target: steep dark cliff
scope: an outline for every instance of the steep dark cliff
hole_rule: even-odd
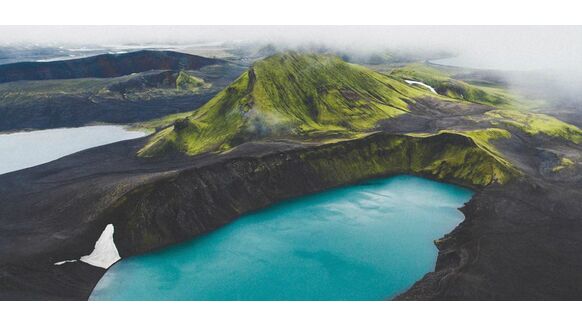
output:
[[[0,177],[0,222],[4,228],[0,231],[0,299],[86,299],[100,275],[88,279],[75,276],[84,264],[77,262],[55,267],[52,263],[78,258],[91,252],[95,242],[106,225],[112,222],[116,230],[114,238],[122,258],[185,240],[213,230],[235,219],[241,214],[267,206],[277,201],[371,178],[401,173],[411,173],[480,188],[498,181],[503,182],[516,178],[516,172],[504,166],[488,153],[480,148],[469,138],[453,134],[445,134],[429,137],[412,137],[379,133],[362,139],[319,145],[264,143],[247,143],[227,154],[155,159],[138,158],[129,154],[143,146],[145,140],[123,142],[82,152],[48,164]],[[451,153],[463,161],[450,161]],[[104,154],[109,160],[102,161]],[[465,169],[472,164],[474,169]]]
[[[443,134],[424,138],[383,134],[379,133],[359,140],[341,142],[258,156],[231,157],[212,165],[194,169],[187,169],[174,176],[158,180],[154,183],[138,187],[117,200],[103,215],[117,226],[116,241],[122,256],[139,253],[175,243],[214,229],[236,218],[244,213],[262,208],[278,201],[376,177],[402,173],[415,174],[478,188],[497,183],[504,183],[518,175],[517,171],[499,162],[487,152],[481,149],[469,138],[452,134]]]

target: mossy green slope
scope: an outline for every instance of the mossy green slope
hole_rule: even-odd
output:
[[[486,128],[488,129],[464,130],[441,130],[437,133],[409,133],[408,135],[416,137],[424,137],[445,134],[450,134],[463,136],[469,138],[479,148],[487,153],[497,161],[499,165],[505,166],[508,170],[515,170],[512,164],[504,158],[497,148],[491,143],[492,140],[501,139],[507,139],[511,138],[511,133],[507,130],[496,128]]]
[[[398,77],[404,80],[414,80],[425,83],[435,88],[438,93],[454,99],[492,106],[492,110],[487,112],[485,116],[481,121],[487,121],[493,126],[509,126],[517,128],[530,135],[536,135],[541,134],[556,138],[561,138],[576,143],[582,142],[582,130],[575,126],[561,121],[548,115],[532,112],[545,103],[543,100],[530,99],[499,86],[490,86],[474,85],[452,78],[452,74],[446,70],[441,70],[426,64],[416,63],[395,69],[391,72],[391,76]]]
[[[505,106],[516,101],[511,96],[500,89],[489,87],[475,86],[459,80],[454,79],[446,72],[424,64],[416,63],[392,70],[391,75],[407,80],[413,80],[425,83],[433,87],[439,94],[455,99],[499,107]]]
[[[582,140],[582,130],[575,126],[564,122],[546,114],[529,113],[524,111],[510,110],[492,110],[485,114],[490,118],[492,123],[497,125],[502,124],[509,126],[515,127],[530,135],[535,135],[542,134],[551,137],[564,139],[579,144]]]
[[[446,146],[446,151],[435,158],[428,149],[414,146],[414,150],[429,156],[417,167],[412,163],[409,171],[416,173],[457,179],[477,185],[485,185],[495,182],[504,183],[512,175],[520,174],[495,146],[492,140],[512,138],[512,133],[503,128],[517,128],[531,135],[542,134],[579,143],[582,139],[582,132],[576,127],[547,116],[531,113],[520,99],[501,88],[477,86],[453,79],[448,73],[422,64],[405,66],[387,75],[376,72],[364,67],[347,63],[334,56],[289,52],[272,56],[257,62],[230,85],[195,112],[170,116],[150,123],[158,129],[138,155],[147,157],[175,151],[193,155],[211,151],[225,151],[240,144],[254,140],[291,139],[297,141],[314,141],[320,144],[330,144],[351,139],[357,139],[379,130],[378,123],[407,113],[416,100],[425,97],[436,97],[444,101],[480,103],[491,106],[483,113],[469,118],[487,125],[475,130],[448,128],[433,134],[408,134],[416,140],[421,140],[430,136],[453,135],[461,139],[446,138],[442,140],[469,140],[462,147]],[[437,87],[443,94],[437,95],[426,89],[412,86],[405,82],[408,77]],[[452,84],[460,88],[460,93],[451,89]],[[186,80],[195,85],[197,81]]]
[[[214,150],[224,150],[250,140],[269,138],[287,138],[310,139],[343,136],[370,130],[380,121],[404,114],[408,111],[408,105],[416,97],[431,95],[430,91],[414,88],[399,80],[376,72],[364,67],[347,63],[335,56],[304,54],[290,52],[272,56],[256,63],[235,81],[192,115],[180,120],[156,134],[140,152],[141,156],[151,156],[170,150],[176,150],[191,154]]]
[[[510,163],[492,154],[489,150],[477,144],[476,139],[463,133],[451,132],[442,132],[437,134],[417,135],[394,135],[379,133],[355,140],[322,147],[302,155],[302,159],[311,165],[323,178],[332,181],[343,179],[347,181],[357,180],[363,172],[372,176],[380,176],[397,173],[409,173],[427,176],[442,180],[455,182],[471,186],[484,186],[494,183],[502,184],[521,174]],[[480,134],[496,134],[500,131],[488,131]],[[350,147],[346,145],[358,145]]]

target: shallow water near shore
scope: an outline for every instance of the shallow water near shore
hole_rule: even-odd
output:
[[[143,255],[124,259],[113,266],[98,283],[91,296],[90,300],[380,300],[389,299],[408,289],[412,284],[434,269],[437,253],[434,241],[450,231],[463,220],[463,214],[457,209],[472,197],[473,192],[467,189],[414,176],[401,175],[390,178],[371,180],[361,184],[344,187],[279,203],[266,209],[243,216],[227,226],[188,242]]]
[[[122,126],[106,125],[99,126],[91,126],[76,128],[64,128],[0,134],[0,174],[6,173],[46,163],[76,152],[87,149],[119,141],[141,137],[147,134],[141,131],[131,131],[126,129]]]

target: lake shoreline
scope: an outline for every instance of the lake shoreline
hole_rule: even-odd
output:
[[[160,240],[145,248],[126,239],[131,236],[131,222],[123,222],[127,216],[115,204],[115,197],[133,198],[131,190],[140,191],[133,181],[142,181],[155,184],[170,182],[178,175],[195,177],[198,171],[237,174],[231,169],[246,162],[283,163],[314,147],[291,143],[287,144],[277,143],[272,144],[250,143],[225,156],[210,154],[191,157],[182,155],[163,159],[141,159],[133,155],[146,141],[146,137],[90,149],[44,165],[0,176],[0,212],[0,216],[12,222],[22,222],[32,234],[37,234],[35,227],[39,226],[38,220],[60,222],[53,234],[67,234],[67,244],[58,241],[46,243],[43,238],[33,242],[21,240],[28,245],[20,248],[19,236],[9,233],[1,239],[6,247],[0,257],[0,263],[13,263],[4,267],[6,279],[0,298],[6,298],[12,288],[17,290],[33,288],[37,296],[29,296],[25,299],[87,299],[91,291],[105,270],[98,268],[101,273],[95,280],[70,280],[64,284],[55,282],[35,287],[29,282],[56,278],[60,276],[74,274],[84,265],[78,262],[54,266],[55,262],[77,258],[92,252],[95,242],[107,224],[114,223],[116,231],[115,242],[123,258],[186,240],[224,225],[248,210],[231,214],[227,217],[209,217],[189,228],[199,232],[185,234],[185,230],[167,227],[175,231],[176,235],[166,240]],[[385,177],[403,172],[399,167],[392,167],[392,173],[368,175],[355,179],[323,182],[322,177],[300,177],[306,172],[290,162],[286,164],[278,183],[263,186],[276,189],[261,191],[261,196],[255,195],[244,202],[260,202],[252,209],[259,209],[279,200],[295,197],[376,177]],[[58,203],[60,198],[73,192],[77,195],[71,205],[57,212],[50,204]],[[261,183],[245,173],[243,179],[251,179],[228,192],[218,192],[224,200],[232,192],[248,183]],[[167,198],[179,203],[183,197],[193,197],[185,192],[175,196],[161,188],[160,192]],[[220,175],[210,180],[219,185],[228,182]],[[335,148],[358,143],[344,142],[326,146]],[[79,227],[78,216],[93,218]],[[226,204],[207,204],[223,211]],[[35,196],[22,199],[19,194],[32,192]],[[52,180],[50,184],[38,183],[47,179]],[[38,203],[35,197],[40,197],[45,200]],[[10,201],[15,197],[20,198],[18,202]],[[148,230],[141,230],[140,234],[147,234]],[[22,265],[30,269],[22,271]],[[384,138],[379,135],[371,138]],[[121,183],[122,188],[115,187]],[[159,207],[153,203],[149,206]],[[458,180],[450,181],[459,184]],[[44,204],[48,207],[38,207]]]
[[[457,208],[470,199],[472,192],[467,189],[410,175],[397,175],[389,178],[367,180],[351,185],[332,189],[275,203],[261,210],[245,214],[211,233],[204,234],[184,243],[170,246],[164,249],[124,259],[109,269],[92,293],[90,300],[330,300],[379,300],[406,289],[426,273],[432,270],[436,261],[437,250],[432,242],[454,228],[464,218]],[[248,281],[260,282],[260,288],[244,284]],[[216,280],[220,280],[220,286],[211,287]],[[260,243],[255,237],[258,233],[261,237]],[[282,284],[288,287],[283,289],[277,288]],[[178,277],[171,282],[167,277]],[[214,254],[209,260],[207,254]],[[163,275],[157,276],[162,269]]]
[[[150,159],[139,158],[134,155],[146,142],[147,138],[124,141],[83,151],[40,166],[0,176],[0,219],[7,229],[1,233],[0,272],[0,299],[57,300],[86,300],[106,270],[80,262],[54,266],[55,262],[90,254],[106,225],[113,222],[116,230],[115,243],[124,258],[167,246],[207,233],[227,224],[244,213],[262,208],[278,201],[350,184],[376,177],[387,177],[408,172],[394,163],[388,166],[392,171],[339,181],[337,173],[329,170],[312,173],[302,156],[319,148],[320,160],[351,161],[344,155],[357,150],[374,140],[398,137],[390,134],[377,134],[358,141],[348,141],[323,146],[303,145],[291,142],[265,142],[247,143],[225,155],[207,154],[191,157],[177,154],[169,157]],[[535,222],[546,222],[546,213],[560,212],[561,217],[573,217],[576,212],[576,194],[566,185],[549,185],[530,177],[523,177],[501,186],[473,187],[476,193],[469,203],[460,209],[466,218],[458,227],[436,242],[439,252],[435,269],[395,299],[517,299],[520,294],[539,293],[539,279],[535,274],[503,276],[512,269],[502,263],[525,264],[530,260],[547,267],[551,260],[545,256],[517,257],[502,251],[517,240],[529,245],[532,239],[553,245],[562,239],[544,238],[545,226]],[[473,268],[488,284],[493,278],[498,287],[466,293],[475,281],[463,279],[466,268]],[[484,248],[506,261],[500,261],[493,257],[482,258],[480,262],[472,262],[484,249],[480,239],[502,237]],[[560,268],[555,274],[565,281],[577,271]],[[10,229],[26,230],[34,239],[22,239]],[[457,179],[431,176],[439,181],[468,186]],[[576,295],[577,289],[559,290],[559,296]],[[53,231],[42,231],[42,222],[54,222]],[[579,231],[567,223],[562,225],[564,233]],[[518,220],[521,224],[507,231],[507,221]],[[529,209],[538,204],[545,204],[548,210],[542,211]],[[522,290],[511,290],[507,285],[516,284],[519,279]],[[168,235],[151,235],[149,231],[167,231]],[[196,204],[204,204],[203,213],[197,214]],[[369,163],[361,154],[351,159]],[[150,238],[149,244],[139,244],[142,237]],[[173,206],[189,213],[187,217],[175,210]],[[188,221],[168,221],[185,217],[193,218]],[[138,217],[140,221],[128,222],[128,217]],[[216,198],[212,201],[204,200],[205,194]],[[548,289],[546,298],[551,299],[554,294]],[[47,235],[61,238],[47,241]],[[89,218],[84,222],[79,222],[78,217]],[[57,209],[50,204],[64,204]],[[558,205],[558,200],[569,205]],[[426,177],[431,174],[417,174]],[[66,236],[66,244],[61,236]]]
[[[94,125],[76,128],[64,128],[28,131],[22,131],[10,133],[0,133],[0,157],[3,161],[0,165],[0,175],[44,164],[74,153],[100,146],[125,140],[144,137],[148,133],[138,130],[131,130],[129,126],[111,125]]]

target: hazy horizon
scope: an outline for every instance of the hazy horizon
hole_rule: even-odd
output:
[[[363,57],[387,51],[400,51],[410,53],[446,52],[459,56],[453,60],[459,66],[481,69],[491,69],[505,71],[538,71],[538,76],[533,80],[529,77],[507,75],[506,80],[513,86],[521,88],[525,86],[534,93],[545,93],[546,95],[579,99],[582,86],[582,26],[0,26],[0,47],[22,46],[59,47],[81,51],[121,47],[122,50],[149,48],[160,49],[166,47],[176,50],[183,46],[209,47],[229,45],[234,48],[251,44],[271,44],[281,49],[323,49]]]
[[[514,70],[549,69],[582,71],[582,26],[1,26],[0,31],[0,46],[28,45],[51,46],[77,46],[98,45],[102,46],[151,44],[168,45],[180,45],[205,42],[256,42],[271,43],[279,46],[294,47],[313,44],[354,52],[380,51],[387,49],[422,50],[439,50],[457,53],[469,60],[478,61],[481,66],[499,67]]]

